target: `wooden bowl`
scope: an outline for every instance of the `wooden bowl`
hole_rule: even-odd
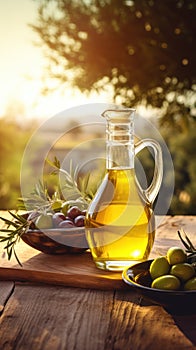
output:
[[[73,227],[69,228],[54,228],[41,230],[35,229],[30,229],[21,236],[21,239],[30,246],[44,253],[49,254],[77,254],[85,252],[89,248],[86,240],[85,231],[84,227]]]

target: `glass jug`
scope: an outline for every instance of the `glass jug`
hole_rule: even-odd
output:
[[[155,229],[153,212],[152,207],[153,202],[157,195],[161,185],[163,169],[162,156],[160,145],[156,141],[149,139],[145,139],[134,145],[134,119],[135,109],[126,109],[106,110],[102,115],[106,120],[106,166],[107,172],[90,205],[87,211],[86,220],[86,236],[91,252],[94,261],[97,267],[105,270],[120,271],[133,264],[147,259],[153,245],[155,234]],[[154,151],[154,174],[152,182],[147,189],[142,189],[135,175],[134,166],[134,161],[135,155],[146,147],[152,147]]]

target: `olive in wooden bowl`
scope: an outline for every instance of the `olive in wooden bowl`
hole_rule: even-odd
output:
[[[42,214],[41,215],[36,212],[32,212],[24,214],[23,217],[30,222],[29,229],[24,232],[21,236],[21,239],[30,246],[44,253],[49,254],[76,254],[85,252],[89,248],[86,240],[84,223],[85,217],[85,212],[82,212],[75,207],[71,207],[73,208],[67,214],[71,216],[66,216],[61,212]]]

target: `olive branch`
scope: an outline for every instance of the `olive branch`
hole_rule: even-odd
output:
[[[86,209],[90,202],[93,198],[97,188],[90,189],[89,182],[91,174],[87,173],[83,178],[77,176],[79,167],[73,168],[72,162],[70,162],[70,170],[69,172],[61,168],[60,161],[55,157],[53,161],[46,159],[47,163],[54,169],[50,174],[61,173],[64,178],[64,183],[60,192],[60,187],[59,185],[51,197],[48,192],[47,184],[40,181],[36,184],[32,192],[25,197],[18,198],[17,206],[18,210],[21,210],[29,212],[33,211],[37,216],[49,212],[53,212],[52,206],[55,201],[62,201],[61,193],[63,190],[66,196],[66,201],[70,206],[78,204],[81,208]],[[15,248],[21,237],[28,230],[34,221],[27,219],[22,215],[8,211],[12,217],[12,220],[1,217],[0,218],[4,223],[4,227],[0,229],[1,234],[0,237],[0,243],[7,243],[4,247],[7,253],[8,260],[10,260],[13,254],[20,265],[21,264],[17,256]],[[102,179],[96,183],[98,187]]]

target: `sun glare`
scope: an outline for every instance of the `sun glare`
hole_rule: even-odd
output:
[[[112,99],[112,95],[111,91],[104,92],[103,94],[93,93],[87,96],[81,93],[78,89],[74,89],[69,86],[58,88],[47,95],[42,95],[43,81],[43,75],[45,63],[45,58],[41,47],[37,47],[32,43],[38,39],[36,35],[28,25],[30,23],[34,23],[37,13],[37,2],[22,0],[17,1],[9,0],[4,1],[0,1],[0,34],[1,54],[0,77],[0,117],[5,116],[15,117],[22,120],[35,118],[43,120],[67,108],[70,108],[81,104],[103,102],[110,103]],[[51,84],[49,79],[47,84]]]

